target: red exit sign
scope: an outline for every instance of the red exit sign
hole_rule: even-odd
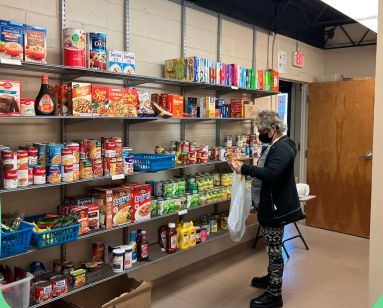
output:
[[[304,66],[304,54],[302,52],[296,51],[293,54],[293,65],[297,67],[303,68]]]

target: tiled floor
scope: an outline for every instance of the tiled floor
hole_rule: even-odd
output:
[[[367,307],[368,287],[368,240],[361,238],[299,225],[310,248],[309,252],[305,250],[299,239],[294,240],[287,245],[291,258],[285,261],[284,283],[283,287],[284,307],[291,308],[362,308]],[[191,268],[185,270],[184,276],[162,286],[154,288],[152,296],[152,307],[159,308],[206,308],[215,307],[226,308],[249,307],[249,300],[263,292],[248,285],[252,277],[265,274],[267,259],[262,242],[255,251],[247,249],[238,253],[225,254],[222,258],[197,263]],[[294,231],[290,226],[286,233]]]

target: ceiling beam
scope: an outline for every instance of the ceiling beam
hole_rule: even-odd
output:
[[[344,29],[343,25],[341,25],[339,26],[349,40],[352,44],[353,45],[355,46],[356,44],[345,29]]]

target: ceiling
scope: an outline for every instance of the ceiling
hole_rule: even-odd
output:
[[[334,35],[333,28],[338,27],[348,34],[343,25],[355,23],[355,21],[319,0],[188,0],[199,6],[257,26],[262,28],[300,41],[319,48],[327,48],[327,43]],[[345,47],[359,46],[367,43],[358,40],[355,42],[350,41]]]

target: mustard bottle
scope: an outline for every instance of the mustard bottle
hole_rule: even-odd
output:
[[[188,249],[189,241],[189,230],[186,224],[187,223],[184,223],[181,228],[179,234],[180,238],[179,249],[184,250]]]
[[[189,239],[189,247],[192,247],[196,245],[196,228],[194,226],[192,221],[190,221],[188,229]]]
[[[180,239],[181,239],[180,235],[180,231],[182,227],[181,223],[178,223],[176,228],[177,234],[177,249],[180,249]]]

